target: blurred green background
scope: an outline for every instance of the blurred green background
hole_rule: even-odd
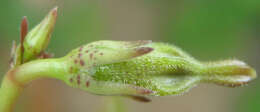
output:
[[[165,42],[174,44],[184,49],[198,59],[203,61],[216,60],[231,58],[235,58],[243,60],[260,72],[260,64],[259,60],[260,54],[260,0],[108,0],[23,0],[0,0],[0,7],[0,79],[2,79],[3,75],[8,69],[8,63],[11,46],[13,40],[19,41],[19,25],[23,16],[27,16],[29,20],[29,27],[31,28],[37,24],[46,15],[49,10],[55,6],[59,6],[58,18],[48,51],[55,53],[55,57],[59,57],[64,55],[74,48],[81,45],[92,41],[104,39],[111,40],[149,40]],[[240,88],[233,88],[221,87],[211,84],[202,84],[182,96],[178,96],[154,98],[151,103],[141,103],[125,98],[124,100],[130,112],[260,112],[260,79],[258,78],[252,82],[247,86]],[[36,80],[24,91],[17,104],[15,110],[17,112],[99,112],[104,106],[104,97],[94,95],[75,89],[68,87],[60,81],[49,79]]]

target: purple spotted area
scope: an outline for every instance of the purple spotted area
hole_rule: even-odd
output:
[[[107,55],[105,53],[106,51],[98,49],[100,46],[103,47],[107,48],[111,47],[112,49],[116,49],[118,48],[120,52],[120,48],[126,48],[127,51],[128,49],[131,57],[136,57],[141,56],[150,52],[154,50],[154,48],[142,46],[150,43],[153,41],[145,40],[141,40],[139,41],[127,41],[129,42],[121,41],[100,41],[89,44],[85,46],[82,46],[78,48],[76,54],[74,54],[70,57],[73,59],[73,63],[78,66],[81,67],[85,67],[90,68],[97,65],[98,61],[98,59],[102,59],[102,55],[103,56]],[[135,50],[134,51],[134,52],[131,51]]]
[[[69,57],[73,59],[73,63],[82,67],[88,67],[95,66],[96,64],[97,57],[95,56],[103,56],[104,54],[104,53],[100,51],[96,48],[94,47],[96,46],[91,44],[86,46],[81,46],[78,50],[77,49],[78,53],[71,56],[72,57]],[[87,57],[88,57],[87,60],[88,58],[88,62],[86,62],[86,59],[83,59]]]
[[[89,79],[85,79],[82,75],[78,74],[78,75],[71,76],[69,79],[69,81],[71,84],[79,86],[83,86],[87,88],[90,87],[91,82],[90,81]]]
[[[84,60],[80,59],[80,65],[82,66],[86,65],[85,64]]]

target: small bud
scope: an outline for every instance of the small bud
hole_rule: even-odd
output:
[[[27,34],[27,21],[25,17],[23,20],[21,26],[21,42],[16,52],[15,63],[15,65],[19,65],[21,64],[37,58],[37,57],[41,55],[47,47],[55,24],[56,22],[57,12],[57,8],[53,8],[49,13],[40,24],[39,24],[35,27]]]
[[[25,39],[24,46],[25,51],[24,54],[24,61],[28,61],[31,59],[33,59],[40,55],[47,47],[55,24],[57,15],[57,8],[54,8],[45,18],[42,22],[30,31],[27,35]]]

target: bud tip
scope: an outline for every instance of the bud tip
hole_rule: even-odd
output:
[[[57,16],[57,12],[58,8],[57,6],[55,7],[51,10],[51,12],[53,16]]]
[[[21,23],[21,27],[20,25],[21,29],[20,28],[21,31],[21,40],[22,44],[28,31],[28,21],[26,16],[24,16]]]
[[[136,49],[137,56],[139,56],[152,52],[154,49],[150,47],[141,47]]]

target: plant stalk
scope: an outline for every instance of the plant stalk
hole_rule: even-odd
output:
[[[12,69],[7,72],[2,82],[0,90],[0,112],[12,112],[12,110],[14,106],[16,101],[20,94],[26,86],[27,85],[32,81],[36,79],[43,78],[53,78],[62,80],[65,78],[67,69],[67,64],[63,63],[62,58],[60,59],[46,59],[34,61],[24,64],[18,67]]]

